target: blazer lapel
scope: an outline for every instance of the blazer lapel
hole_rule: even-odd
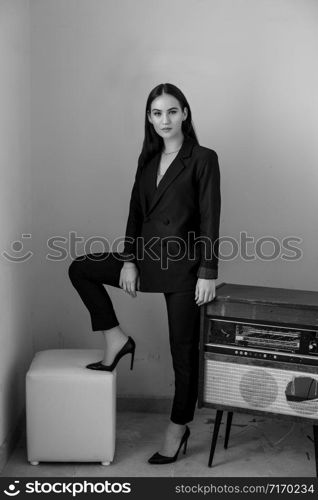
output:
[[[156,174],[160,159],[160,155],[157,155],[153,158],[152,158],[145,168],[143,173],[141,191],[145,200],[145,215],[147,215],[151,205],[157,188],[156,185]]]
[[[153,210],[160,200],[167,189],[177,176],[182,172],[186,165],[183,160],[184,158],[188,157],[191,153],[194,143],[190,138],[184,139],[184,141],[181,149],[175,159],[171,163],[162,179],[159,183],[158,187],[156,187],[157,177],[157,171],[160,159],[160,154],[156,155],[149,165],[149,169],[148,174],[149,176],[147,185],[150,187],[151,185],[151,194],[153,194],[146,216]]]
[[[169,186],[179,174],[185,167],[183,163],[179,158],[175,158],[169,167],[159,184],[154,193],[149,209],[148,213],[150,213],[155,207]],[[157,173],[154,168],[152,174],[153,179],[154,187],[156,187]]]

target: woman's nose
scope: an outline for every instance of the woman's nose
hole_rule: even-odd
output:
[[[163,124],[168,124],[170,121],[169,115],[164,113],[163,114]]]

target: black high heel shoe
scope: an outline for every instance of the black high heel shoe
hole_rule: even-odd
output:
[[[183,444],[184,444],[184,448],[183,452],[185,455],[187,446],[188,439],[190,435],[190,430],[188,426],[186,426],[186,429],[181,439],[181,441],[177,451],[175,455],[171,457],[164,456],[157,452],[147,461],[151,464],[166,464],[174,462],[177,460],[179,452]]]
[[[113,371],[120,359],[125,355],[131,353],[131,364],[130,369],[132,370],[133,369],[133,365],[136,345],[134,340],[129,336],[127,341],[123,347],[121,349],[116,355],[111,365],[106,365],[102,363],[102,361],[97,362],[89,364],[86,367],[90,369],[104,371]]]

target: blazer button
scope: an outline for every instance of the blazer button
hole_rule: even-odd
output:
[[[162,222],[166,225],[168,225],[170,222],[170,220],[168,219],[166,219]]]

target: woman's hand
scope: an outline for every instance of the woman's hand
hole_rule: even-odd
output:
[[[124,291],[128,293],[133,297],[137,296],[136,290],[139,290],[139,272],[137,267],[134,263],[130,262],[125,262],[121,270],[120,275],[119,285]]]
[[[198,278],[195,291],[195,300],[197,305],[200,306],[209,302],[213,300],[214,299],[216,294],[215,289],[216,288],[214,279],[206,279]]]

